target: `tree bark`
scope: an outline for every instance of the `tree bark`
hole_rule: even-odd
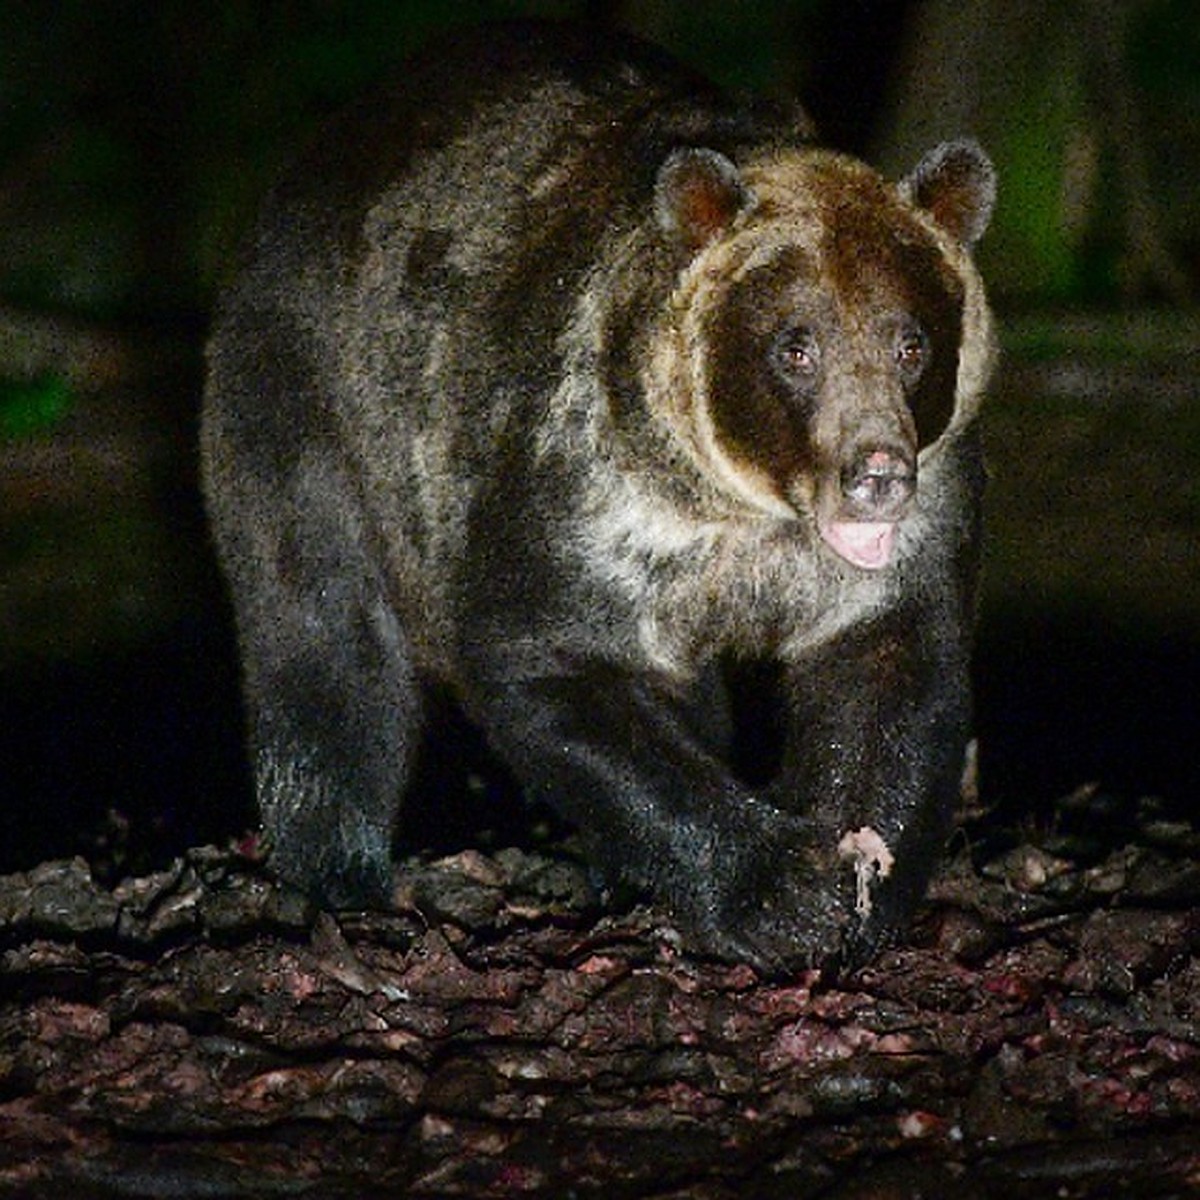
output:
[[[940,877],[911,939],[850,978],[759,979],[750,968],[692,960],[650,910],[598,914],[579,869],[569,862],[517,850],[403,865],[394,913],[329,917],[274,886],[244,853],[198,848],[163,873],[103,889],[79,859],[0,879],[0,1196],[45,1197],[655,1196],[660,1198],[1175,1195],[1200,1184],[1200,915],[1200,835],[1143,804],[1126,845],[1104,849],[1094,838],[1102,799],[1084,792],[1066,802],[1056,824],[1078,831],[1032,844],[977,826]]]

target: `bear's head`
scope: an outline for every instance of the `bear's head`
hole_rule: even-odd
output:
[[[857,160],[813,148],[777,153],[739,167],[713,150],[693,148],[673,152],[658,171],[654,219],[683,265],[656,354],[659,406],[703,473],[728,495],[764,514],[812,520],[825,544],[842,559],[862,569],[882,569],[892,560],[899,525],[920,503],[919,472],[946,432],[974,416],[991,362],[990,318],[970,250],[988,223],[996,194],[992,165],[974,142],[945,143],[924,157],[907,179],[893,185]]]

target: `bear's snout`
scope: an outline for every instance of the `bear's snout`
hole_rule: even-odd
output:
[[[845,519],[869,521],[896,521],[904,515],[914,495],[916,486],[916,463],[910,456],[896,449],[874,447],[860,451],[841,472],[842,515]]]

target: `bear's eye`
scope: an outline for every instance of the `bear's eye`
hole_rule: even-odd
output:
[[[919,326],[911,325],[901,329],[897,335],[894,351],[894,358],[903,380],[910,384],[915,383],[927,364],[930,348],[927,336]]]
[[[805,327],[786,329],[776,340],[773,350],[773,359],[781,375],[790,382],[802,384],[812,380],[820,368],[820,347],[813,331]]]

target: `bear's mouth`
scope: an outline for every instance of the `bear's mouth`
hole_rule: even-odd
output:
[[[853,565],[866,570],[878,570],[889,565],[894,555],[899,521],[823,521],[818,522],[818,529],[822,538],[839,556]]]

